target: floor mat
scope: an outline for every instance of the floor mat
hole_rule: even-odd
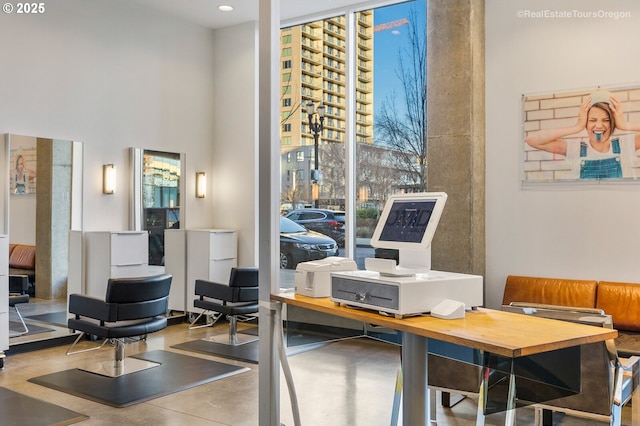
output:
[[[259,342],[257,341],[252,342],[236,346],[203,340],[195,340],[171,346],[171,348],[211,355],[219,356],[224,358],[237,360],[251,363],[258,364],[259,348]]]
[[[31,323],[27,322],[27,327],[30,332],[20,335],[31,335],[46,332],[54,331],[53,329],[39,326],[35,325]],[[21,333],[24,329],[22,324],[18,321],[9,321],[9,327],[10,337],[17,333]]]
[[[73,369],[29,379],[30,382],[44,386],[114,407],[125,407],[170,394],[209,382],[225,378],[232,375],[247,371],[247,368],[240,367],[166,351],[159,350],[145,353],[133,357],[162,364],[156,367],[114,378],[103,376],[78,369]]]
[[[259,363],[259,341],[255,341],[235,346],[223,343],[213,342],[207,339],[200,339],[171,346],[171,348],[200,353],[257,364]],[[320,340],[312,339],[307,339],[305,343],[294,346],[288,346],[286,351],[288,356],[292,356],[331,343],[325,339]],[[227,335],[223,335],[220,339],[227,339]],[[246,330],[242,330],[244,335]]]
[[[67,327],[67,314],[64,310],[59,312],[56,312],[36,315],[24,316],[26,318],[37,321],[58,325],[63,327]]]
[[[2,424],[20,426],[24,425],[37,426],[60,425],[68,425],[89,419],[88,416],[67,409],[32,397],[15,392],[6,388],[0,387],[0,411],[2,414]]]

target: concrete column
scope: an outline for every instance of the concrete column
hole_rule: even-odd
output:
[[[428,162],[427,185],[429,191],[443,191],[448,193],[448,200],[432,246],[432,268],[436,270],[484,275],[485,271],[485,106],[484,89],[485,85],[484,46],[484,0],[427,0],[427,116],[428,120],[427,137],[428,148],[427,153]]]
[[[56,299],[65,297],[68,272],[68,262],[70,219],[70,202],[72,143],[68,141],[37,138],[37,148],[36,233],[36,297],[46,299]]]

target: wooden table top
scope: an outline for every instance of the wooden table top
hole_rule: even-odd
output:
[[[490,352],[499,355],[513,358],[616,338],[618,334],[616,330],[489,309],[481,308],[467,312],[464,319],[445,320],[432,317],[427,315],[410,317],[399,319],[373,311],[356,308],[340,306],[328,298],[313,298],[292,293],[271,294],[272,300],[341,317],[364,322],[397,330]]]

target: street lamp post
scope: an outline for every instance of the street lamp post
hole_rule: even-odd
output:
[[[309,128],[314,138],[314,155],[315,159],[314,164],[314,169],[312,175],[312,183],[318,191],[314,191],[317,195],[314,201],[314,205],[317,209],[319,206],[319,187],[320,183],[319,168],[319,137],[322,132],[324,127],[325,107],[323,104],[319,104],[316,112],[316,107],[312,101],[308,101],[306,105],[306,111],[308,115]]]

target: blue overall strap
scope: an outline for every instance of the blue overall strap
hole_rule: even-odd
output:
[[[582,158],[587,156],[587,146],[586,142],[582,141],[580,143],[580,157]]]
[[[611,141],[612,148],[612,152],[615,154],[619,154],[621,153],[619,139],[617,138]]]
[[[620,154],[621,153],[619,140],[618,138],[611,140],[612,152],[612,153],[616,154]],[[580,145],[580,157],[582,158],[587,156],[587,143],[581,140]]]

